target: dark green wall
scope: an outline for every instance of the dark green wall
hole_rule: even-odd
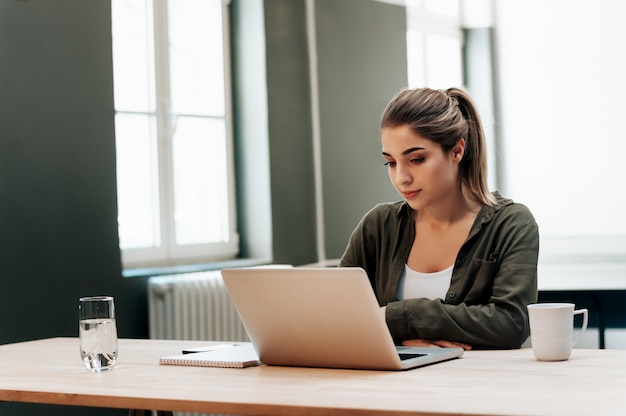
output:
[[[231,7],[232,57],[233,78],[235,162],[237,174],[238,221],[242,255],[267,259],[276,263],[305,264],[317,261],[313,153],[308,55],[306,29],[305,2],[300,0],[234,0]]]
[[[313,169],[313,154],[308,55],[304,1],[282,0],[265,0],[265,26],[267,67],[269,147],[271,183],[271,200],[273,215],[273,258],[275,262],[282,263],[302,264],[316,261],[315,214],[315,201]]]
[[[302,0],[234,0],[233,5],[233,57],[235,113],[235,144],[239,190],[239,220],[243,254],[261,257],[271,257],[273,261],[298,265],[340,257],[354,228],[364,213],[379,202],[399,199],[389,181],[380,156],[379,119],[386,102],[407,83],[406,66],[406,18],[404,8],[371,0],[315,0],[314,5],[314,20],[319,91],[322,204],[323,253],[318,257],[318,246],[311,88],[306,2]],[[254,231],[265,227],[269,234],[261,236]],[[258,39],[265,34],[265,44],[258,45]],[[259,119],[260,115],[266,115],[266,125]],[[269,167],[262,158],[266,155],[269,159]]]
[[[84,295],[109,294],[116,297],[119,335],[125,337],[147,337],[145,281],[124,279],[121,274],[120,254],[118,249],[111,48],[110,5],[109,0],[32,0],[28,1],[0,0],[0,343],[4,343],[58,336],[77,336],[77,298]],[[4,403],[0,403],[0,414],[125,414],[118,411]],[[82,367],[77,347],[76,366]]]
[[[402,88],[407,86],[406,15],[404,7],[374,1],[352,0],[316,0],[316,31],[318,58],[323,186],[324,225],[326,258],[333,259],[341,257],[351,233],[363,215],[377,203],[401,199],[390,182],[382,160],[379,130],[380,117],[387,102]]]
[[[273,251],[272,242],[272,216],[270,198],[269,138],[268,123],[266,64],[264,12],[263,0],[236,0],[231,3],[231,40],[234,137],[234,150],[237,185],[238,230],[240,237],[240,256],[245,257],[261,258],[271,260]]]
[[[0,5],[0,253],[2,288],[0,294],[0,343],[52,336],[77,336],[76,309],[79,295],[110,294],[116,297],[120,336],[145,336],[145,295],[139,284],[122,278],[117,227],[115,153],[111,50],[110,5],[108,0],[37,0],[27,1],[1,0]]]

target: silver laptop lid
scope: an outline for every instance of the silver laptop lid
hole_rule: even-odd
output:
[[[273,365],[364,369],[399,370],[456,357],[462,354],[461,349],[411,349],[402,352],[419,352],[425,354],[417,359],[401,361],[365,271],[359,268],[246,268],[242,269],[222,269],[222,275],[250,339],[263,363]]]

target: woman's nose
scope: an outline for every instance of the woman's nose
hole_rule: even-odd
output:
[[[412,181],[412,177],[408,169],[407,169],[400,165],[397,165],[396,174],[396,183],[401,184],[407,184],[411,182]]]

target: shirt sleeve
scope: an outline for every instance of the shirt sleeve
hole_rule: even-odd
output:
[[[380,255],[378,254],[377,245],[371,243],[380,241],[380,237],[376,231],[376,227],[372,225],[376,220],[376,215],[373,209],[363,217],[353,232],[346,248],[339,263],[339,267],[362,267],[367,273],[371,283],[373,283],[373,277],[375,273],[372,273],[376,268]]]

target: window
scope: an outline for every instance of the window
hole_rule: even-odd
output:
[[[460,0],[407,0],[407,50],[409,87],[419,87],[444,88],[463,85],[462,42],[462,32],[460,20]]]
[[[573,4],[565,0],[548,2],[534,0],[498,2],[496,10],[496,32],[498,37],[497,64],[499,70],[505,189],[506,194],[528,205],[536,217],[541,233],[541,257],[543,261],[572,263],[589,262],[623,262],[626,251],[626,224],[622,211],[626,201],[622,180],[626,175],[626,167],[621,157],[626,151],[626,139],[623,127],[623,98],[626,94],[626,52],[622,44],[626,34],[626,28],[621,21],[626,13],[626,3],[607,0],[580,1]],[[585,279],[594,279],[598,273],[596,269]]]
[[[192,0],[178,1],[156,0],[112,0],[112,21],[119,227],[120,244],[124,267],[168,265],[235,257],[238,247],[235,223],[234,185],[232,181],[231,128],[229,102],[227,7],[221,0]]]

